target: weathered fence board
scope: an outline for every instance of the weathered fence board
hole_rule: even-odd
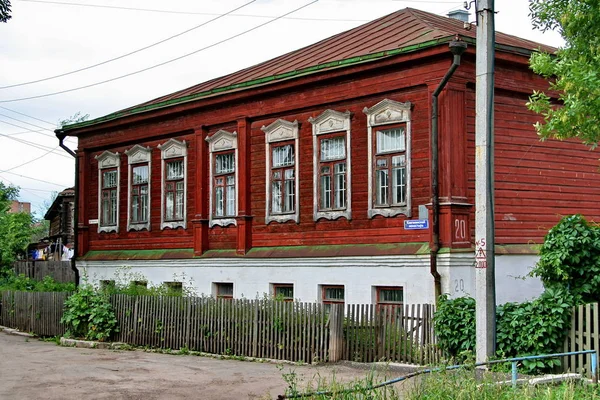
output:
[[[0,292],[0,325],[18,329],[24,332],[33,332],[42,336],[58,336],[65,334],[65,326],[59,322],[63,314],[63,304],[70,294],[66,292],[7,292]]]
[[[32,279],[38,280],[42,280],[45,276],[49,276],[59,283],[75,283],[76,278],[75,273],[72,269],[70,261],[18,261],[13,264],[14,271],[18,275],[22,274]]]
[[[564,347],[564,352],[571,352],[585,350],[596,350],[600,352],[600,312],[598,303],[592,303],[578,306],[573,308],[571,323],[571,327],[568,335],[565,340]],[[589,364],[590,360],[589,355],[565,356],[563,362],[563,367],[564,371],[583,373],[590,373],[591,369]]]

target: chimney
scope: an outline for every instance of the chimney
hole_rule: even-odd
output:
[[[464,22],[468,23],[469,21],[469,15],[470,15],[468,11],[460,9],[456,10],[454,10],[449,12],[447,15],[449,18],[458,20]]]

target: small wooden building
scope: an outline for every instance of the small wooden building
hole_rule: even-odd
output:
[[[413,220],[428,220],[431,200],[430,146],[431,96],[453,61],[447,45],[456,38],[469,44],[460,66],[439,97],[440,227],[442,250],[437,257],[443,292],[455,295],[474,294],[474,214],[475,30],[466,30],[462,21],[407,8],[301,49],[229,75],[200,84],[97,119],[64,127],[60,134],[78,137],[79,180],[78,265],[99,279],[109,279],[119,266],[129,266],[156,283],[173,280],[173,273],[193,278],[198,293],[237,297],[276,294],[305,301],[339,302],[416,303],[434,301],[434,281],[430,272],[431,220],[428,227]],[[531,125],[539,119],[525,105],[533,90],[547,90],[548,82],[528,69],[529,55],[538,49],[553,52],[553,48],[498,32],[496,36],[495,122],[495,173],[497,272],[498,301],[523,300],[539,294],[542,285],[535,279],[520,279],[537,260],[536,245],[563,214],[579,213],[598,218],[600,214],[595,201],[600,194],[598,154],[575,142],[540,141]]]

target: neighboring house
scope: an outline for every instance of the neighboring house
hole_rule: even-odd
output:
[[[437,257],[443,293],[474,295],[475,97],[475,29],[465,31],[463,22],[408,8],[253,67],[90,121],[64,127],[58,134],[78,137],[79,172],[78,265],[98,280],[109,280],[117,267],[128,265],[155,283],[171,281],[175,272],[193,278],[198,292],[223,297],[253,297],[267,293],[308,301],[392,304],[434,302],[434,280],[430,272],[430,229],[405,230],[404,221],[427,219],[431,201],[430,146],[431,96],[453,61],[447,44],[457,36],[469,44],[461,65],[439,97],[439,172],[441,204],[440,227],[442,249]],[[541,243],[547,230],[565,214],[580,213],[599,218],[600,178],[597,153],[576,142],[540,141],[531,125],[539,119],[524,106],[533,91],[547,89],[548,82],[530,71],[527,60],[534,49],[555,49],[498,32],[496,36],[495,125],[496,276],[498,302],[528,299],[542,292],[539,279],[521,279],[537,259],[535,243]]]
[[[59,193],[44,216],[44,219],[49,221],[49,232],[48,237],[51,242],[60,242],[63,246],[74,242],[74,197],[75,193],[74,188],[67,188]]]
[[[31,212],[31,203],[27,202],[20,202],[16,200],[12,200],[10,205],[10,209],[7,211],[10,213],[25,213],[30,214]]]

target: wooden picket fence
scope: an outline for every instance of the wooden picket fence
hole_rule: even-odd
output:
[[[63,305],[65,301],[72,293],[62,292],[0,292],[0,325],[18,329],[24,332],[33,332],[38,335],[43,336],[54,336],[63,335],[66,330],[64,325],[60,323],[63,313]]]
[[[386,361],[420,364],[434,363],[439,360],[440,353],[435,344],[432,321],[433,305],[417,305],[378,308],[371,305],[358,304],[332,305],[328,311],[321,304],[309,303],[238,299],[232,300],[194,297],[144,296],[112,295],[110,299],[116,314],[119,330],[113,340],[139,346],[168,349],[184,349],[209,353],[307,362],[348,360],[365,362]],[[64,302],[69,293],[2,292],[0,299],[0,324],[45,336],[63,335],[66,329],[60,322]]]
[[[442,354],[436,345],[436,339],[433,328],[433,315],[435,310],[433,305],[425,304],[416,304],[400,306],[379,306],[360,304],[349,304],[346,309],[345,340],[343,359],[347,360],[364,362],[385,361],[409,363],[424,365],[439,362]]]
[[[18,261],[13,264],[13,268],[16,274],[18,275],[22,274],[32,279],[40,281],[46,276],[49,276],[59,283],[75,283],[76,279],[75,273],[71,267],[71,261]]]
[[[600,315],[598,303],[592,303],[578,306],[573,308],[570,330],[564,344],[564,352],[571,352],[585,350],[596,350],[600,353]],[[591,369],[589,364],[590,360],[590,356],[581,354],[572,356],[564,357],[563,364],[563,368],[565,372],[590,373]]]

